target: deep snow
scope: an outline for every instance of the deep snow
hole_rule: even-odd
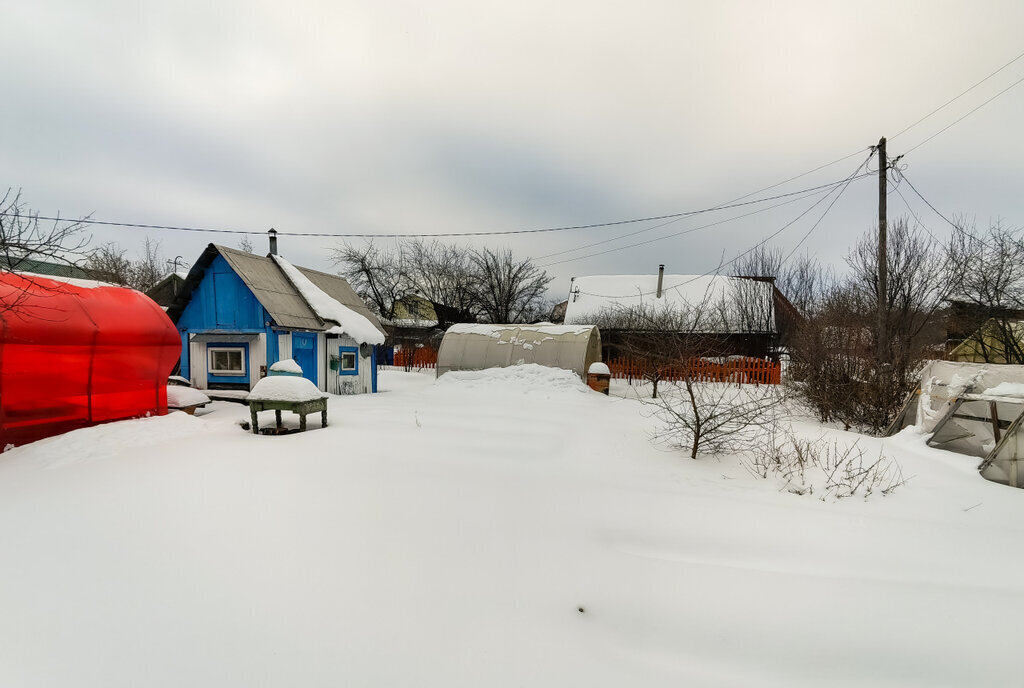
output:
[[[827,503],[778,491],[776,484],[751,477],[734,457],[690,459],[649,442],[653,420],[638,401],[591,393],[575,379],[526,367],[431,377],[414,373],[382,372],[379,394],[329,398],[332,426],[279,437],[255,436],[237,427],[249,412],[244,406],[215,401],[196,418],[180,413],[84,429],[0,454],[0,647],[0,686],[924,686],[1019,686],[1018,633],[1024,609],[1021,549],[1024,493],[979,478],[975,459],[928,448],[912,430],[888,440],[860,440],[899,459],[910,483],[890,496]],[[856,437],[803,421],[797,431],[852,442]]]

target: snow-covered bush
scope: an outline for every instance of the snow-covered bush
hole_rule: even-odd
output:
[[[772,430],[743,460],[745,468],[754,476],[765,479],[774,478],[781,481],[781,488],[798,495],[817,495],[823,502],[857,496],[867,499],[874,494],[887,495],[905,483],[900,464],[880,451],[876,457],[855,441],[851,444],[801,437],[791,430],[783,431],[776,424]]]
[[[696,459],[698,455],[742,451],[752,448],[765,435],[765,428],[777,423],[782,398],[778,385],[754,386],[729,383],[698,383],[688,378],[677,384],[668,386],[660,397],[646,401],[662,424],[655,434],[655,440],[664,442],[675,448],[687,450],[691,458]]]

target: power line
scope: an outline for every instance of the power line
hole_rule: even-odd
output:
[[[815,223],[793,248],[783,259],[783,263],[789,260],[789,259],[810,236],[817,228],[824,219],[835,204],[843,194],[855,178],[851,178],[839,191],[839,192],[826,208],[825,210]]]
[[[893,136],[889,137],[890,141],[901,135],[951,104],[993,77],[997,74],[1024,57],[1024,52],[1017,56],[956,96],[933,110],[923,117],[908,126]]]
[[[937,132],[933,134],[916,145],[904,152],[904,155],[910,153],[941,134],[986,105],[1013,88],[1024,82],[1024,76],[1009,86],[980,104]]]
[[[675,218],[681,218],[756,204],[836,186],[845,183],[846,179],[774,196],[742,202],[734,202],[692,211],[600,223],[530,229],[466,232],[424,233],[389,233],[385,234],[318,232],[297,232],[277,231],[278,236],[310,237],[359,238],[428,238],[512,235],[555,232],[616,226]],[[262,231],[164,225],[96,220],[85,218],[77,220],[70,220],[66,218],[36,215],[32,217],[42,220],[104,226],[177,231],[236,234],[260,234]],[[11,216],[11,212],[1,212],[0,216]]]
[[[712,223],[660,238],[668,238],[714,226],[776,208],[791,202],[801,200],[817,191],[848,183],[847,179],[794,192],[764,198],[757,201],[720,206],[720,209],[734,208],[761,202],[796,196],[797,198],[718,222]],[[586,249],[624,239],[654,230],[669,225],[691,215],[686,215],[671,219],[666,222],[608,239],[540,256],[535,260],[541,260]],[[570,260],[581,259],[613,251],[619,249],[613,249],[609,251],[578,257]],[[567,259],[550,265],[568,262]],[[629,246],[641,245],[647,241]]]
[[[734,263],[744,256],[764,245],[801,219],[831,195],[838,188],[838,184],[824,194],[809,207],[781,228],[730,260],[722,263],[715,270],[696,276],[672,286],[663,287],[662,291],[666,291],[680,287],[702,278],[715,274],[724,267]],[[849,184],[866,175],[859,175],[860,170],[864,167],[874,154],[873,151],[844,181],[845,185],[812,228],[811,232],[817,227],[834,204],[849,185]],[[577,293],[595,297],[616,299],[642,297],[656,294],[657,290],[650,292],[626,295],[613,295],[597,294],[581,291]],[[810,235],[809,231],[800,242],[801,244]]]
[[[750,212],[691,228],[647,240],[605,250],[581,256],[577,256],[537,266],[544,268],[603,255],[656,242],[689,234],[708,228],[717,226],[748,217],[786,205],[803,200],[815,194],[810,193],[799,197],[789,199],[765,208],[761,208]],[[646,231],[656,229],[678,221],[679,220],[671,220],[641,231]],[[632,235],[627,235],[592,244],[593,245],[628,237]],[[560,253],[569,252],[582,249],[571,249]],[[640,233],[636,231],[633,235]]]
[[[921,200],[934,212],[958,232],[963,232],[964,230],[938,210],[934,205],[923,196],[906,176],[904,172],[899,171],[901,177]]]

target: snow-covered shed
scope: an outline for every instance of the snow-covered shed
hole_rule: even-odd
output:
[[[590,363],[601,360],[601,337],[597,327],[576,325],[516,325],[494,324],[456,324],[447,330],[439,348],[436,372],[438,377],[451,370],[478,370],[527,363],[531,363],[573,371],[585,380]]]
[[[200,389],[249,391],[267,372],[268,367],[280,360],[295,359],[305,376],[322,391],[341,395],[376,391],[376,366],[374,345],[384,343],[385,333],[379,322],[343,277],[293,265],[278,255],[261,256],[211,243],[191,268],[182,289],[168,313],[181,335],[181,373]]]
[[[981,458],[979,469],[986,479],[1016,487],[1024,487],[1024,474],[1019,469],[1019,461],[1024,458],[1024,434],[1021,427],[1024,422],[1024,366],[933,361],[923,369],[920,385],[908,398],[902,410],[886,432],[891,435],[908,426],[916,426],[920,431],[931,434],[926,443],[931,446]]]
[[[167,412],[167,380],[180,353],[180,342],[172,322],[152,300],[137,291],[87,280],[0,272],[0,446],[18,445],[78,428],[108,421]]]

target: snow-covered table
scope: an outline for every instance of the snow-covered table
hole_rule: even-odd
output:
[[[248,396],[253,434],[259,434],[257,413],[264,410],[275,410],[276,428],[281,429],[281,411],[286,410],[298,414],[300,419],[300,431],[306,431],[306,414],[321,412],[322,427],[327,427],[327,395],[322,392],[310,381],[302,377],[280,375],[267,377],[258,382]]]
[[[306,431],[306,415],[317,412],[321,413],[322,427],[327,427],[327,398],[301,401],[267,400],[249,400],[253,433],[258,434],[259,430],[257,412],[265,410],[275,410],[276,427],[280,430],[282,421],[281,410],[287,410],[299,415],[300,421],[299,431]]]

